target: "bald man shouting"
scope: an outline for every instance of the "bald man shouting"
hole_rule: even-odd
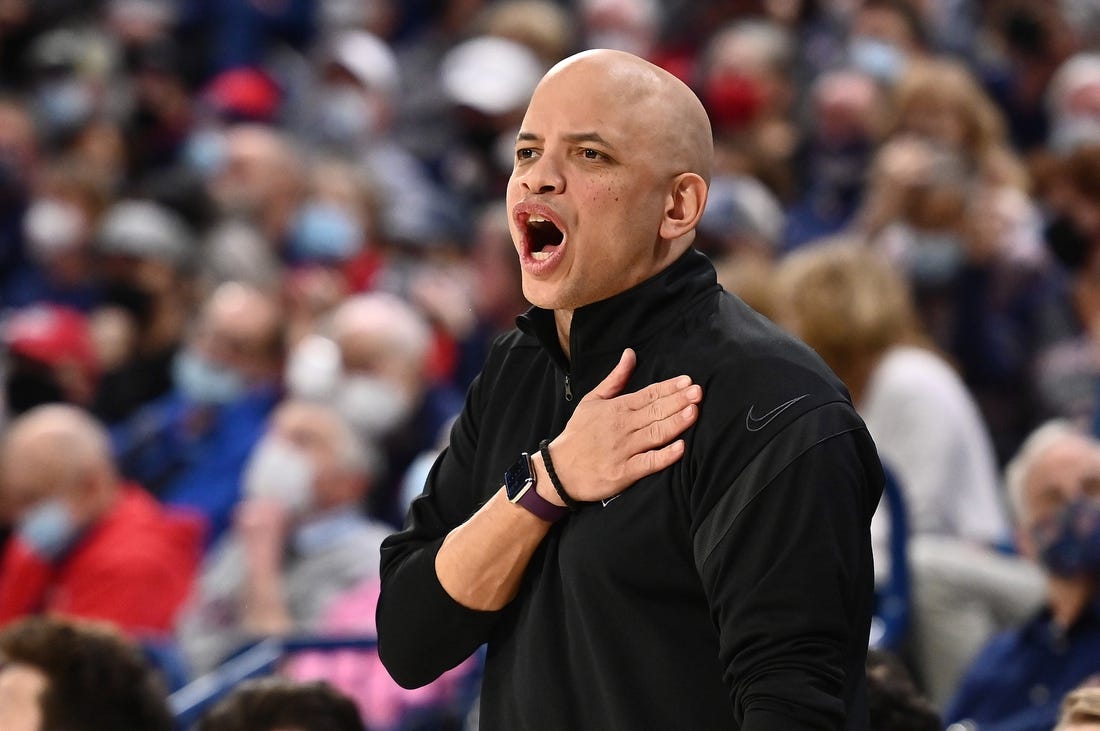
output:
[[[866,729],[863,682],[873,585],[868,525],[881,491],[882,475],[875,448],[840,382],[818,358],[719,287],[711,263],[691,246],[706,201],[712,148],[709,120],[696,96],[676,78],[637,57],[614,51],[589,51],[561,61],[538,84],[518,135],[507,204],[526,297],[534,305],[493,348],[420,498],[410,508],[405,530],[384,543],[378,622],[381,658],[399,684],[422,686],[488,643],[480,713],[482,729],[693,729]]]

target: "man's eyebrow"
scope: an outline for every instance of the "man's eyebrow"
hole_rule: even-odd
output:
[[[564,140],[571,143],[594,142],[607,147],[613,147],[610,143],[598,133],[593,131],[591,132],[582,132],[567,134],[563,136]]]
[[[604,138],[599,133],[594,132],[583,132],[571,133],[563,135],[562,139],[572,144],[588,142],[594,142],[608,147],[612,147],[611,143]],[[517,141],[541,141],[542,137],[534,133],[521,131],[517,136]]]

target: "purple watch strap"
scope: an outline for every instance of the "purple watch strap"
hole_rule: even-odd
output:
[[[515,502],[546,522],[555,522],[566,516],[569,511],[566,507],[556,505],[548,501],[538,494],[533,482],[523,495]]]

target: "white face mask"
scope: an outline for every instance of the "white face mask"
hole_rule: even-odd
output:
[[[385,379],[366,375],[352,375],[344,378],[337,390],[335,405],[360,434],[368,438],[379,439],[386,437],[405,422],[412,412],[413,403],[405,391]]]
[[[74,250],[80,243],[86,233],[86,221],[80,209],[71,204],[56,200],[45,198],[35,201],[26,211],[24,219],[24,233],[27,239],[30,251],[35,260],[41,263],[48,262],[58,255]]]
[[[322,89],[318,106],[317,128],[324,142],[353,153],[357,147],[371,142],[380,125],[379,120],[380,115],[376,104],[360,89],[352,85],[344,84],[331,84]]]
[[[245,499],[266,499],[278,502],[294,515],[302,515],[309,511],[313,503],[313,484],[315,476],[315,468],[309,456],[300,449],[280,439],[268,436],[262,439],[253,451],[244,472],[243,491]]]
[[[297,344],[287,360],[284,375],[284,379],[287,390],[294,397],[309,400],[327,401],[333,397],[342,376],[341,354],[338,345],[330,339],[319,335],[308,335]]]

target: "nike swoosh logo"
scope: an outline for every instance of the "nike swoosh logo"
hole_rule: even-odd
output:
[[[753,415],[755,405],[750,406],[746,419],[746,429],[751,432],[756,432],[762,430],[772,421],[787,409],[802,399],[806,398],[811,394],[805,394],[781,404],[765,414],[759,417]]]

